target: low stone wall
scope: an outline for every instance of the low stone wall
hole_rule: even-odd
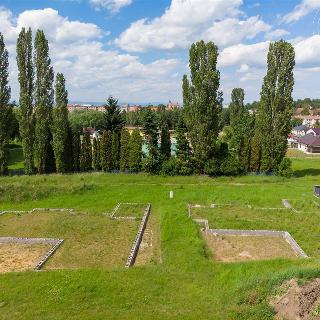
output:
[[[0,243],[8,243],[39,244],[53,244],[53,246],[44,256],[36,265],[34,268],[35,271],[39,271],[45,263],[54,253],[60,246],[64,241],[63,239],[43,238],[32,238],[12,237],[0,237]]]
[[[147,223],[150,213],[151,208],[151,204],[149,203],[142,218],[139,228],[128,258],[127,262],[125,266],[128,267],[130,267],[134,265],[139,249],[142,239]]]
[[[34,208],[31,210],[5,210],[0,212],[0,215],[11,213],[20,214],[26,214],[36,212],[41,212],[45,211],[54,212],[74,212],[74,209],[64,208]]]
[[[306,254],[290,234],[289,232],[285,231],[263,230],[245,230],[223,229],[206,229],[206,232],[215,235],[228,235],[249,236],[265,236],[280,237],[284,239],[289,243],[292,248],[300,257],[305,258],[309,258]]]

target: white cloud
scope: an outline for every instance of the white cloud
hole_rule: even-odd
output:
[[[283,17],[283,22],[290,23],[295,22],[299,20],[313,11],[317,9],[320,9],[320,1],[318,0],[302,0],[302,1],[299,5],[295,6],[294,10]]]
[[[242,14],[240,7],[244,1],[240,0],[172,0],[170,7],[168,7],[163,15],[152,20],[142,19],[132,23],[130,27],[121,34],[115,42],[119,47],[125,50],[135,52],[141,52],[154,49],[168,50],[175,49],[185,49],[193,42],[201,38],[214,41],[219,45],[224,46],[238,43],[244,39],[251,39],[261,32],[270,31],[272,27],[261,20],[258,16],[246,18],[241,20],[238,16]]]
[[[282,29],[276,29],[272,31],[271,31],[267,33],[266,32],[265,38],[269,40],[278,39],[286,35],[289,35],[290,33],[289,31]]]
[[[295,44],[296,60],[297,64],[304,65],[311,65],[320,64],[320,35],[314,35],[314,36],[304,39],[300,41]]]
[[[122,8],[126,6],[128,6],[134,1],[132,0],[90,0],[90,3],[97,8],[104,8],[112,12],[117,12]]]
[[[19,94],[17,80],[18,73],[15,58],[15,48],[17,36],[22,27],[30,27],[35,31],[38,27],[44,30],[49,41],[50,53],[55,72],[63,72],[66,77],[70,100],[95,101],[103,101],[109,94],[113,94],[123,101],[144,101],[147,97],[151,101],[161,101],[168,99],[178,99],[180,95],[180,78],[176,79],[172,76],[177,73],[181,63],[176,59],[161,59],[145,64],[140,61],[139,57],[128,54],[121,54],[117,51],[104,49],[103,38],[104,33],[99,27],[94,24],[70,20],[60,15],[56,10],[50,9],[24,11],[15,18],[10,11],[0,8],[0,30],[4,35],[6,45],[10,50],[10,83],[12,87],[12,98],[17,99]]]

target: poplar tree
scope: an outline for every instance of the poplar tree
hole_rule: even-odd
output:
[[[73,145],[73,135],[71,127],[69,125],[67,132],[66,142],[65,142],[63,155],[64,155],[65,172],[72,172],[74,169],[74,157],[73,152],[74,154]]]
[[[80,171],[84,172],[92,170],[92,148],[90,134],[86,132],[86,133],[83,134],[82,142],[81,142],[80,161]]]
[[[293,46],[284,40],[280,40],[270,44],[267,60],[267,73],[264,78],[261,93],[261,98],[257,115],[257,129],[260,133],[261,141],[261,171],[276,171],[286,154],[287,148],[287,137],[291,129],[290,121],[292,116],[293,106],[292,94],[294,83],[293,69],[295,64],[295,55]]]
[[[32,44],[32,32],[30,28],[26,31],[23,27],[17,39],[17,55],[18,77],[20,89],[19,100],[19,127],[24,157],[24,163],[25,173],[29,175],[33,173],[33,155],[34,133],[34,121],[33,104],[34,82],[34,72],[32,58],[32,53],[33,49]]]
[[[120,151],[120,147],[119,134],[115,132],[113,132],[112,135],[112,146],[111,150],[112,160],[112,169],[115,170],[119,170]]]
[[[12,114],[12,109],[9,104],[11,93],[11,89],[9,85],[8,78],[9,74],[8,69],[9,65],[8,56],[8,52],[5,47],[3,36],[0,32],[0,174],[2,175],[7,172],[7,158],[9,134],[10,130],[9,131],[10,122],[9,120]]]
[[[112,133],[109,131],[105,130],[102,135],[102,137],[100,143],[100,161],[101,169],[104,171],[111,171],[112,167]]]
[[[92,161],[94,170],[99,170],[100,168],[100,159],[99,144],[99,140],[96,138],[94,138],[93,141],[93,142]]]
[[[187,132],[185,125],[182,119],[182,117],[180,117],[176,131],[176,158],[184,162],[188,160],[190,153],[189,143],[186,136]]]
[[[63,73],[57,73],[56,79],[55,90],[55,102],[56,106],[53,110],[53,114],[52,131],[53,139],[52,144],[55,156],[56,170],[59,173],[63,173],[67,171],[66,157],[65,154],[65,146],[67,142],[69,126],[67,105],[68,101],[68,93],[65,87],[65,79]]]
[[[130,144],[130,134],[128,130],[124,128],[123,127],[121,131],[120,148],[120,170],[123,171],[128,171],[129,169],[129,164]]]
[[[73,164],[73,171],[75,172],[79,172],[80,170],[80,157],[81,145],[80,136],[78,132],[73,132],[72,135],[72,146]]]
[[[141,137],[139,129],[134,129],[130,137],[129,158],[129,167],[131,172],[138,172],[141,170],[142,154],[142,137]]]
[[[218,137],[219,129],[219,117],[221,110],[221,95],[218,90],[220,81],[220,74],[217,69],[218,47],[212,42],[207,43],[201,41],[191,45],[189,56],[189,63],[191,74],[191,79],[190,84],[187,80],[185,75],[183,79],[183,101],[186,108],[186,122],[195,160],[197,162],[200,172],[203,171],[205,163],[210,159],[213,158],[215,146]]]
[[[54,96],[53,84],[54,78],[53,68],[51,66],[51,61],[49,55],[49,47],[48,42],[42,30],[37,30],[35,38],[35,46],[34,44],[35,51],[34,60],[36,72],[35,93],[35,117],[36,121],[35,126],[35,144],[34,149],[35,163],[38,173],[43,173],[47,171],[46,164],[47,155],[50,151],[51,146],[50,135],[50,129],[52,121],[52,111]]]

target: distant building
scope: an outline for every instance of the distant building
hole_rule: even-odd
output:
[[[180,109],[181,107],[179,103],[177,102],[172,102],[170,99],[169,102],[166,107],[166,110]]]
[[[303,136],[296,139],[297,144],[297,148],[302,151],[306,153],[320,153],[320,136],[316,136],[308,134],[308,135]]]
[[[295,119],[300,119],[302,120],[302,124],[310,128],[315,126],[316,124],[320,122],[320,115],[297,115],[293,117],[297,118]]]
[[[307,126],[303,125],[301,125],[294,127],[292,130],[292,134],[295,136],[304,136],[308,130],[309,128]]]
[[[82,104],[69,104],[67,107],[67,108],[69,112],[78,111],[98,111],[103,112],[105,111],[105,107],[103,106],[98,106]]]
[[[309,128],[311,129],[307,130],[306,134],[308,135],[319,136],[320,136],[320,128]]]

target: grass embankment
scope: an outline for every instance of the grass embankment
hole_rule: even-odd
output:
[[[312,196],[312,187],[320,182],[320,176],[300,174],[298,178],[284,179],[276,177],[256,176],[211,179],[206,177],[154,177],[142,175],[106,174],[77,174],[62,176],[54,175],[50,176],[14,177],[1,178],[0,209],[29,209],[35,207],[66,207],[99,215],[103,212],[110,212],[118,202],[152,203],[152,214],[159,219],[161,228],[161,250],[162,264],[135,267],[129,270],[122,267],[106,270],[102,268],[38,272],[9,273],[0,275],[0,319],[30,320],[45,319],[185,319],[272,319],[273,313],[266,300],[277,284],[293,277],[314,277],[320,275],[319,258],[320,229],[314,219],[304,218],[303,212],[299,221],[292,212],[292,226],[288,226],[290,217],[283,209],[283,220],[276,211],[274,218],[271,211],[264,218],[272,220],[276,229],[297,228],[298,240],[311,259],[288,260],[282,259],[228,264],[212,261],[196,224],[187,216],[187,203],[209,204],[214,203],[234,203],[240,206],[249,203],[255,207],[272,207],[281,206],[281,199],[294,199],[298,202],[308,200],[320,201]],[[315,163],[307,162],[303,170],[314,169]],[[231,216],[221,214],[221,224],[226,223]],[[263,224],[262,216],[256,216],[255,224]],[[169,190],[174,191],[174,199],[169,199]],[[294,158],[294,168],[301,167]]]

